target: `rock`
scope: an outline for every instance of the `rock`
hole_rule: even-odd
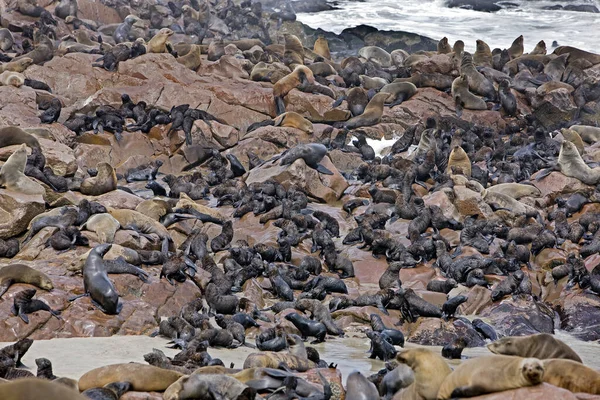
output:
[[[77,170],[77,163],[72,149],[65,145],[58,142],[40,138],[39,140],[43,153],[46,158],[46,165],[49,166],[56,175],[65,176],[73,176]]]
[[[498,334],[505,336],[516,336],[529,335],[539,333],[554,333],[554,313],[549,307],[542,303],[521,299],[507,299],[502,301],[498,304],[484,310],[480,315],[489,318],[491,325],[497,330]]]
[[[594,189],[593,187],[586,185],[579,180],[575,178],[568,177],[560,172],[554,171],[549,174],[549,175],[538,181],[536,178],[539,173],[533,174],[531,180],[534,186],[539,189],[543,198],[548,196],[553,199],[563,194],[576,193],[576,192],[585,193],[591,193]]]
[[[163,399],[163,395],[161,393],[155,392],[128,392],[123,394],[120,398],[120,400],[161,400]]]
[[[415,72],[426,73],[434,73],[449,74],[454,68],[454,64],[452,59],[449,55],[445,54],[437,54],[415,63],[411,66],[411,73]]]
[[[40,123],[38,116],[35,91],[27,87],[18,88],[12,86],[0,86],[0,96],[3,100],[0,112],[0,126],[16,125],[21,126],[26,126],[35,125]]]
[[[45,203],[41,195],[28,195],[3,189],[0,189],[0,239],[7,239],[25,232],[30,221],[37,215],[45,211]]]
[[[451,342],[460,337],[464,338],[467,342],[467,347],[476,347],[483,346],[485,342],[473,327],[469,324],[457,319],[446,322],[439,318],[418,318],[415,324],[410,324],[407,336],[407,341],[415,344],[424,345],[443,346]]]
[[[566,123],[572,120],[577,110],[577,108],[572,99],[567,89],[563,88],[559,88],[547,93],[540,99],[536,102],[532,102],[532,106],[534,107],[534,115],[545,128],[550,131],[556,129],[558,129]]]
[[[352,117],[348,110],[332,109],[332,103],[336,100],[324,95],[318,95],[306,93],[294,89],[287,94],[284,100],[286,105],[286,111],[294,111],[306,118],[312,122],[328,122],[345,121]]]
[[[77,0],[78,10],[78,17],[84,19],[95,21],[100,24],[114,24],[121,23],[123,19],[120,17],[115,8],[106,6],[100,2],[89,0]]]
[[[486,219],[493,217],[493,212],[489,205],[483,200],[480,194],[469,189],[463,186],[454,186],[454,198],[453,203],[460,214],[462,218],[476,214]]]
[[[284,166],[279,165],[279,161],[274,161],[268,162],[250,171],[246,179],[246,184],[263,182],[269,179],[273,179],[288,188],[292,185],[296,185],[300,188],[306,191],[308,195],[328,203],[339,199],[348,185],[345,179],[335,167],[326,155],[320,163],[335,174],[329,175],[321,174],[306,165],[303,159],[299,159],[290,165]]]
[[[104,206],[108,208],[108,207],[134,210],[144,199],[131,194],[122,190],[117,189],[117,190],[112,191],[96,197],[88,196],[90,200],[92,199],[98,202]]]
[[[201,65],[198,71],[199,75],[211,75],[222,76],[226,78],[243,79],[248,79],[250,78],[247,65],[250,62],[244,59],[240,59],[232,55],[226,55],[221,57],[218,61],[212,63],[208,62]]]
[[[563,293],[562,297],[556,300],[553,304],[557,310],[560,316],[561,328],[569,332],[578,339],[586,341],[596,341],[600,339],[600,300],[597,295],[586,293]]]
[[[330,384],[332,392],[331,400],[342,400],[345,396],[345,391],[342,382],[342,374],[340,370],[336,368],[320,368],[309,370],[303,373],[298,373],[298,375],[309,382],[314,383],[318,385],[322,385],[322,380],[320,375]]]
[[[435,205],[439,207],[446,218],[451,218],[456,220],[460,220],[460,213],[452,202],[448,195],[453,196],[452,190],[451,189],[447,190],[439,190],[423,197],[423,200],[427,206]]]
[[[362,164],[362,158],[360,154],[356,153],[343,152],[343,151],[336,149],[329,152],[329,156],[332,162],[336,167],[339,171],[346,172],[351,172],[355,170],[358,166]]]
[[[469,398],[472,400],[518,400],[522,399],[533,400],[577,400],[579,397],[567,390],[545,383],[534,386],[504,391],[496,393],[473,397]]]

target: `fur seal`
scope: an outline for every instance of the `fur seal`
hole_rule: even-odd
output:
[[[448,39],[447,37],[443,37],[443,38],[439,40],[437,46],[437,50],[438,54],[447,54],[452,52],[452,48],[449,44]]]
[[[514,59],[519,57],[523,55],[524,51],[524,47],[523,43],[524,39],[522,34],[519,37],[515,39],[508,50],[511,59]]]
[[[167,28],[163,28],[153,37],[147,42],[146,47],[148,53],[163,53],[167,52],[167,42],[170,36],[171,36],[175,33],[171,29]]]
[[[560,55],[569,53],[569,59],[570,61],[582,59],[587,61],[592,64],[596,64],[600,63],[600,55],[582,50],[571,46],[559,46],[554,50],[553,54]]]
[[[90,400],[82,395],[76,390],[69,387],[63,384],[43,379],[33,378],[25,378],[5,383],[0,383],[0,397],[4,400],[14,400],[35,399],[39,398],[42,393],[45,400]]]
[[[544,368],[540,359],[493,355],[493,356],[484,356],[464,361],[452,373],[447,376],[439,389],[437,399],[444,400],[457,397],[471,397],[513,389],[536,385],[543,381]]]
[[[466,74],[462,74],[452,82],[451,92],[456,104],[457,110],[457,115],[460,116],[462,112],[462,108],[473,110],[487,110],[487,106],[486,102],[469,91],[469,83]]]
[[[0,128],[0,147],[4,147],[8,146],[13,145],[25,144],[31,148],[41,149],[39,142],[36,137],[28,133],[19,127],[13,126],[6,127]]]
[[[27,161],[27,152],[25,144],[21,144],[17,150],[10,156],[0,170],[0,184],[10,190],[26,194],[35,195],[37,194],[42,195],[46,192],[43,186],[37,183],[25,175],[24,172]]]
[[[574,393],[584,393],[600,395],[600,372],[586,366],[578,362],[570,360],[557,358],[541,360],[544,368],[544,372],[543,381],[552,385],[566,389]]]
[[[496,99],[496,91],[492,82],[477,70],[473,64],[473,59],[470,53],[464,52],[461,60],[460,71],[461,76],[463,75],[467,77],[469,90],[475,94],[479,95],[491,100]]]
[[[504,337],[486,346],[492,353],[497,354],[516,356],[528,358],[549,359],[567,359],[582,363],[581,358],[565,343],[557,339],[552,335],[545,333],[519,337]]]
[[[137,211],[125,209],[113,209],[109,208],[108,213],[118,221],[122,229],[132,229],[139,233],[148,235],[154,233],[163,241],[162,248],[162,253],[166,254],[169,244],[172,240],[169,232],[161,223]]]
[[[327,331],[325,326],[322,322],[314,321],[310,320],[301,316],[297,313],[290,313],[285,316],[286,319],[294,324],[295,327],[300,331],[302,339],[305,340],[308,336],[312,336],[316,338],[316,340],[310,343],[313,344],[324,342]]]
[[[177,62],[194,71],[198,69],[202,63],[201,56],[200,46],[196,45],[192,45],[192,48],[186,55],[176,58]]]
[[[144,392],[159,391],[164,391],[173,383],[183,376],[181,373],[172,370],[168,370],[149,365],[134,363],[125,363],[104,366],[87,372],[79,379],[78,385],[81,392],[88,389],[100,387],[113,382],[125,381],[131,383],[131,390]]]
[[[575,144],[580,155],[583,155],[585,149],[584,148],[584,144],[582,139],[578,132],[574,130],[562,128],[561,131],[561,136],[562,134],[564,140],[567,140]]]
[[[237,379],[228,375],[220,374],[191,374],[193,375],[181,377],[167,388],[163,395],[163,400],[205,399],[213,399],[236,400],[248,387]]]
[[[327,60],[331,60],[331,55],[327,40],[324,36],[319,36],[316,40],[314,44],[313,50],[314,52]]]
[[[251,132],[256,129],[260,127],[267,126],[274,126],[289,127],[299,129],[307,133],[312,134],[313,132],[313,124],[308,120],[299,114],[293,111],[289,111],[279,115],[279,116],[272,120],[267,120],[252,124],[248,128],[247,132]]]
[[[10,30],[6,28],[2,28],[1,30],[0,28],[0,49],[4,52],[11,50],[14,44],[14,38],[11,31]]]
[[[309,84],[314,84],[315,80],[312,71],[307,67],[303,65],[298,65],[291,73],[282,78],[273,85],[273,93],[277,115],[279,115],[285,112],[285,106],[283,99],[292,89]]]
[[[335,323],[332,318],[328,308],[319,301],[312,299],[301,299],[296,302],[295,308],[303,312],[308,311],[312,314],[312,318],[324,324],[329,334],[341,336],[345,334]]]
[[[400,104],[404,101],[410,99],[417,91],[417,87],[413,83],[409,82],[399,82],[385,85],[381,88],[380,93],[389,93],[390,95],[386,101],[386,105],[388,102],[390,108]]]
[[[511,91],[510,87],[510,83],[508,79],[504,79],[499,83],[498,90],[498,94],[501,105],[505,112],[509,116],[516,116],[517,110],[517,101],[515,96]]]
[[[384,400],[390,400],[398,392],[402,389],[407,387],[413,383],[415,378],[412,369],[405,364],[399,364],[394,368],[387,372],[379,384],[378,388],[380,394]],[[388,370],[392,367],[391,363],[385,365]]]
[[[119,296],[114,285],[108,277],[103,257],[111,248],[112,244],[101,244],[91,250],[87,258],[84,266],[82,272],[84,280],[84,287],[85,293],[89,295],[93,304],[103,312],[107,314],[118,314],[120,311]]]
[[[25,283],[30,284],[42,289],[50,291],[54,288],[52,281],[47,275],[28,266],[23,264],[13,264],[0,268],[0,297],[5,293],[12,284],[17,283]]]
[[[100,388],[92,388],[86,390],[81,394],[93,400],[119,400],[123,394],[131,389],[131,384],[128,382],[122,382],[115,382],[107,384]]]
[[[375,46],[368,46],[361,48],[358,52],[359,56],[365,59],[376,63],[380,66],[386,68],[391,67],[392,63],[392,59],[390,54],[386,51],[379,47]]]
[[[27,325],[29,323],[28,314],[38,311],[47,311],[60,320],[59,314],[61,312],[53,310],[44,302],[38,299],[33,299],[33,296],[37,293],[36,289],[27,289],[15,294],[11,311],[15,316],[19,316]]]
[[[7,63],[0,65],[0,72],[9,71],[17,72],[21,73],[25,71],[28,67],[34,64],[34,60],[30,57],[24,57],[22,58],[14,59]],[[6,127],[2,129],[7,129]]]
[[[300,372],[304,372],[312,368],[316,368],[316,364],[304,357],[301,357],[293,354],[270,352],[272,351],[264,351],[266,352],[254,353],[249,354],[243,364],[243,369],[254,368],[279,368],[282,362],[289,368]]]
[[[284,63],[292,68],[298,65],[304,65],[304,48],[299,38],[295,35],[285,33],[283,34],[284,40],[284,50],[283,59]]]
[[[583,125],[572,125],[569,129],[576,131],[585,142],[590,143],[595,143],[600,140],[600,127],[589,126]]]
[[[83,227],[89,231],[95,232],[97,236],[99,243],[112,243],[117,230],[120,228],[120,223],[114,217],[107,213],[100,213],[92,216],[86,221]]]
[[[62,19],[66,19],[68,16],[72,16],[77,17],[78,7],[76,0],[61,0],[59,4],[55,8],[54,12],[56,16]]]
[[[80,192],[85,195],[98,196],[117,189],[117,177],[114,169],[109,163],[100,163],[97,167],[98,172],[97,176],[84,179],[80,186]]]
[[[553,168],[557,169],[566,176],[578,179],[588,185],[597,185],[600,181],[600,168],[591,168],[585,163],[575,145],[571,142],[567,141],[562,142],[556,167]],[[554,169],[548,169],[538,174],[536,178],[537,180],[541,180]]]
[[[446,174],[461,174],[467,177],[471,177],[471,162],[467,154],[462,147],[456,145],[452,150],[449,156]]]
[[[378,93],[369,101],[362,114],[354,117],[344,122],[339,123],[337,124],[346,129],[354,129],[362,127],[376,125],[380,120],[383,114],[383,108],[385,103],[390,96],[390,93]]]
[[[452,371],[444,359],[439,355],[425,348],[414,348],[402,352],[397,355],[396,359],[399,363],[408,365],[414,371],[414,382],[410,385],[394,396],[394,400],[433,399],[437,399],[438,391],[445,379]]]
[[[472,60],[475,65],[480,66],[492,67],[493,58],[492,53],[488,44],[482,40],[476,40],[476,50],[472,56]]]
[[[363,375],[359,371],[355,371],[348,375],[346,386],[346,393],[345,400],[362,400],[379,399],[379,393],[375,385],[371,382]]]
[[[21,73],[10,71],[5,71],[0,74],[0,85],[7,86],[21,87],[25,82],[25,76]]]
[[[284,152],[280,160],[280,165],[290,165],[300,158],[303,159],[307,166],[318,171],[319,172],[328,175],[333,175],[333,173],[319,163],[327,153],[327,149],[324,145],[316,143],[310,143],[308,144],[300,144]]]
[[[545,55],[547,54],[547,50],[545,42],[542,39],[541,41],[537,43],[535,47],[529,54],[534,55]]]
[[[523,197],[540,197],[541,193],[539,189],[534,186],[529,184],[511,183],[502,183],[495,185],[491,186],[486,190],[489,192],[501,193],[505,195],[509,196],[517,200]]]

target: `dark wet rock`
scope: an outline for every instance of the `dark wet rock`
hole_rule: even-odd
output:
[[[520,336],[538,333],[554,333],[554,313],[552,309],[543,303],[522,299],[508,299],[483,311],[481,315],[489,319],[491,324],[501,336]]]
[[[560,327],[581,340],[588,341],[597,341],[600,337],[600,300],[597,296],[587,293],[578,294],[572,293],[563,293],[563,297],[555,301],[554,304],[560,317],[561,323]]]

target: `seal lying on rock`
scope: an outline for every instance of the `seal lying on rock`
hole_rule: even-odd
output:
[[[492,353],[506,355],[510,355],[522,357],[532,357],[540,359],[569,359],[577,362],[582,363],[581,358],[565,343],[557,339],[552,335],[546,333],[542,333],[528,336],[516,337],[504,337],[486,346]]]
[[[333,175],[333,172],[332,172],[319,163],[327,153],[327,149],[324,145],[315,143],[311,143],[307,144],[300,144],[290,149],[283,153],[280,159],[280,165],[289,165],[293,163],[298,159],[302,158],[307,166],[318,171],[319,172],[328,175]]]

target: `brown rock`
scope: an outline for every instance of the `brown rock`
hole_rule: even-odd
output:
[[[13,86],[0,86],[0,96],[3,100],[0,112],[0,126],[14,125],[25,126],[35,125],[40,123],[38,116],[35,91],[27,87],[17,88]]]
[[[534,186],[538,188],[541,193],[541,197],[549,197],[553,199],[563,194],[573,193],[578,192],[589,193],[593,191],[593,187],[583,184],[579,179],[568,177],[560,172],[554,171],[540,181],[535,179],[539,172],[533,175],[531,180]]]
[[[553,130],[558,128],[563,124],[572,120],[577,109],[567,89],[563,88],[559,88],[547,93],[542,97],[537,95],[532,96],[531,101],[534,111],[533,113],[541,124],[548,130]]]
[[[345,391],[342,382],[342,375],[340,370],[336,368],[335,369],[329,368],[318,368],[309,370],[304,373],[296,374],[309,382],[314,383],[318,385],[322,385],[322,380],[320,375],[330,384],[332,391],[332,395],[331,400],[343,400],[345,397]]]
[[[447,191],[443,190],[439,190],[435,192],[430,194],[423,197],[423,200],[427,206],[435,205],[439,207],[446,218],[451,218],[456,220],[460,220],[460,214],[457,209],[448,196]],[[452,196],[452,193],[449,194]],[[448,191],[451,192],[451,190]]]
[[[446,54],[434,54],[434,55],[423,60],[420,60],[411,65],[411,73],[415,72],[426,73],[435,73],[448,74],[452,71],[454,67],[452,58]]]
[[[78,10],[78,17],[95,21],[101,24],[114,24],[121,23],[122,19],[114,8],[106,6],[100,2],[85,0],[77,0]]]
[[[225,55],[215,62],[207,62],[201,65],[198,71],[199,75],[205,75],[220,76],[232,79],[249,79],[248,66],[249,61],[244,59],[240,59],[232,55]]]
[[[508,298],[484,310],[480,315],[490,319],[491,325],[495,327],[498,333],[505,336],[519,336],[540,333],[554,333],[554,311],[544,304],[520,298],[512,299]]]
[[[355,170],[358,166],[362,164],[362,158],[360,154],[356,153],[344,152],[340,150],[336,149],[329,152],[329,156],[332,162],[338,170],[345,172],[351,172]]]
[[[46,139],[39,138],[38,140],[42,148],[43,153],[46,158],[46,165],[49,166],[56,175],[65,176],[73,176],[77,170],[77,164],[73,150],[64,144]]]
[[[480,194],[469,189],[463,186],[454,186],[454,205],[462,217],[478,214],[486,219],[493,217],[493,212],[489,205],[483,200]]]
[[[565,294],[563,290],[563,296],[552,303],[559,312],[561,323],[561,328],[569,332],[574,336],[581,340],[588,341],[596,341],[600,339],[600,300],[597,295],[586,293],[569,293]]]
[[[162,394],[157,392],[127,392],[120,397],[120,400],[162,400],[163,398]]]
[[[466,339],[469,347],[474,347],[483,346],[485,343],[472,326],[458,319],[451,320],[446,322],[439,318],[419,318],[415,324],[411,324],[411,329],[407,336],[407,342],[416,343],[422,345],[426,345],[443,346],[451,342],[460,337]]]
[[[11,191],[0,189],[0,239],[6,239],[21,234],[26,230],[30,221],[37,215],[45,211],[45,203],[43,199],[40,195],[28,195]]]
[[[329,203],[339,199],[348,185],[345,179],[333,165],[328,157],[324,157],[320,163],[335,174],[329,175],[321,174],[306,165],[303,159],[299,159],[290,165],[286,166],[281,166],[278,161],[268,162],[252,170],[246,179],[246,184],[258,182],[263,182],[269,179],[273,179],[288,188],[292,185],[296,185],[311,196]]]

